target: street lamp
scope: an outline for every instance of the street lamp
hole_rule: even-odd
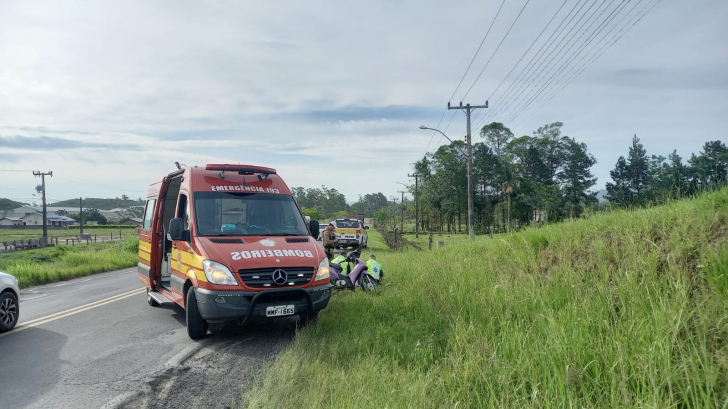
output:
[[[468,201],[468,229],[469,239],[472,240],[473,238],[473,198],[472,175],[472,158],[470,154],[470,142],[468,139],[468,154],[458,147],[458,150],[466,156],[468,165],[467,170],[467,179]],[[437,129],[431,128],[421,125],[419,128],[423,130],[432,130],[440,133],[449,141],[452,143],[454,142],[442,132]],[[468,136],[470,131],[469,124],[468,126]]]
[[[422,124],[419,128],[419,129],[426,130],[432,130],[438,132],[443,135],[446,139],[452,143],[454,143],[450,138],[441,131],[437,129],[433,128],[430,128],[423,125]],[[455,145],[455,146],[459,151],[467,156],[467,155],[459,146]]]

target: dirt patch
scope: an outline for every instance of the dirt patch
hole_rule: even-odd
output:
[[[260,375],[266,364],[274,360],[276,355],[290,343],[295,335],[297,318],[291,318],[267,322],[251,322],[242,327],[232,324],[227,326],[215,334],[209,334],[205,341],[205,346],[180,366],[166,369],[147,380],[142,394],[120,407],[123,408],[191,408],[195,407],[216,408],[230,408],[233,402],[240,406],[241,388],[249,388],[256,377]]]

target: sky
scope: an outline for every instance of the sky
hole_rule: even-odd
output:
[[[728,125],[728,3],[724,0],[558,0],[302,2],[196,1],[0,1],[0,196],[27,202],[39,201],[32,195],[39,180],[31,171],[54,172],[46,181],[49,202],[77,197],[144,197],[148,184],[176,168],[174,164],[241,163],[275,167],[289,186],[337,188],[352,203],[361,195],[376,192],[399,197],[400,183],[411,184],[412,164],[448,141],[418,126],[438,127],[454,140],[465,135],[465,116],[459,111],[445,111],[448,102],[482,104],[488,99],[489,109],[473,113],[474,142],[480,141],[477,131],[487,122],[504,122],[517,136],[528,135],[544,124],[563,121],[563,134],[585,143],[598,162],[592,169],[598,180],[595,190],[603,188],[619,156],[625,155],[635,133],[650,154],[667,155],[675,149],[686,159],[708,140],[728,141],[724,132]],[[566,28],[560,44],[557,27],[563,20]],[[553,32],[551,45],[539,52]]]

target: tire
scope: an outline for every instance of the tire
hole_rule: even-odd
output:
[[[363,274],[358,278],[359,284],[363,291],[368,292],[378,292],[378,282],[371,277],[367,274]]]
[[[150,290],[151,289],[147,288],[147,299],[148,305],[154,307],[158,307],[160,304],[150,296]]]
[[[12,330],[18,322],[19,314],[19,304],[16,296],[11,292],[6,292],[0,295],[0,333]]]
[[[186,298],[186,304],[185,312],[188,336],[192,339],[200,339],[206,336],[208,328],[208,323],[201,317],[197,303],[194,288],[189,288]]]

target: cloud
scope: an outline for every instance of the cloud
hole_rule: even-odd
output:
[[[516,75],[536,52],[536,47],[497,92],[493,93],[558,8],[551,2],[530,2],[498,52],[493,53],[523,5],[507,1],[467,75],[463,75],[501,2],[373,1],[364,3],[311,1],[185,3],[101,0],[91,3],[74,0],[62,3],[42,0],[38,2],[8,2],[0,16],[0,85],[0,162],[32,152],[34,160],[61,174],[91,180],[93,185],[53,179],[56,195],[85,196],[119,193],[98,185],[143,192],[151,181],[172,169],[175,160],[192,165],[216,162],[249,163],[277,167],[290,186],[334,186],[351,199],[369,191],[393,194],[428,148],[432,152],[444,139],[416,129],[421,125],[439,128],[455,140],[465,134],[463,113],[443,112],[448,101],[478,104],[490,97],[489,120],[503,122],[513,115],[517,118],[506,124],[518,135],[528,134],[545,123],[564,121],[564,133],[588,144],[599,161],[594,171],[603,187],[618,156],[626,154],[632,135],[637,132],[650,154],[666,154],[675,149],[686,158],[707,140],[721,138],[727,125],[728,55],[725,51],[727,4],[724,0],[704,0],[699,8],[689,2],[662,2],[598,60],[552,99],[538,99],[532,108],[519,113],[516,103],[507,108],[507,87],[523,85],[513,96],[526,96],[531,91],[524,78],[514,83]],[[3,187],[24,189],[34,180],[3,181]],[[474,118],[474,134],[481,125],[484,113]],[[478,81],[473,81],[492,55],[493,59]],[[561,15],[577,3],[570,0]]]
[[[31,137],[18,135],[8,136],[0,135],[0,147],[5,148],[12,149],[40,151],[67,150],[89,148],[131,150],[139,150],[139,146],[130,144],[99,143],[95,142],[87,142],[71,139],[43,136]]]

